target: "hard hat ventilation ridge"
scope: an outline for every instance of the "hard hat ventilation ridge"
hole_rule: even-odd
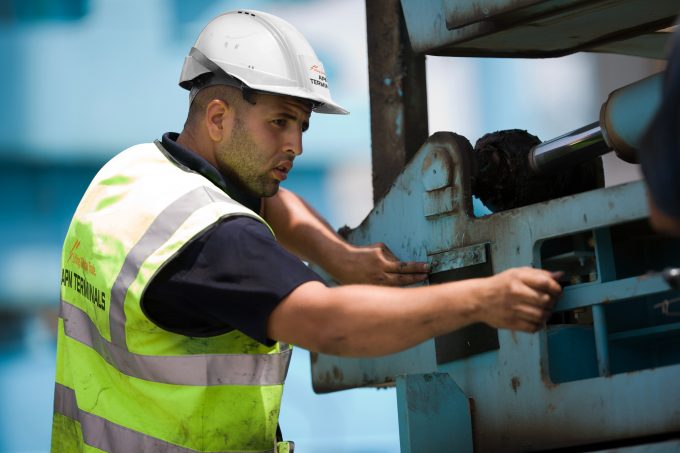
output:
[[[200,90],[209,86],[220,85],[225,85],[237,88],[241,91],[244,99],[251,104],[255,104],[252,98],[253,90],[240,80],[228,74],[217,65],[206,57],[204,54],[193,46],[189,55],[210,71],[197,77],[186,84],[190,90],[189,104],[191,105],[195,97]]]

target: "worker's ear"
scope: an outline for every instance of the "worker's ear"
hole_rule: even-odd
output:
[[[213,99],[207,104],[204,119],[210,139],[215,142],[222,142],[231,132],[231,128],[233,112],[233,108],[225,101],[218,99]]]

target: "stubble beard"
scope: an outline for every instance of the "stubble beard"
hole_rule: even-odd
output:
[[[236,117],[231,139],[218,153],[218,164],[220,172],[227,175],[231,181],[245,191],[257,197],[271,197],[279,191],[279,182],[270,176],[269,172],[262,174],[262,168],[267,165],[263,156],[265,154],[252,138],[241,121]]]

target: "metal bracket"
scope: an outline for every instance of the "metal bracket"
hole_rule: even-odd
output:
[[[460,388],[446,372],[397,376],[397,394],[401,449],[401,453],[444,452],[473,453],[472,425],[469,400]]]

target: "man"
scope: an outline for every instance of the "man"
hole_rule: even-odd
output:
[[[59,329],[53,441],[53,451],[82,451],[85,445],[108,451],[259,451],[290,451],[290,444],[276,439],[279,405],[292,343],[313,351],[350,356],[376,356],[399,351],[474,322],[532,332],[542,327],[561,288],[547,272],[528,268],[510,270],[493,277],[427,287],[393,288],[368,284],[403,285],[424,281],[427,269],[424,263],[399,262],[385,246],[355,247],[341,240],[313,210],[291,192],[278,188],[302,151],[301,134],[308,126],[311,112],[347,113],[331,99],[323,67],[305,39],[289,23],[263,12],[241,11],[222,14],[206,26],[186,60],[179,84],[190,90],[190,110],[181,134],[165,134],[160,142],[134,146],[115,157],[100,170],[81,200],[66,238],[62,262],[62,299]],[[299,258],[317,263],[346,286],[328,288]]]

